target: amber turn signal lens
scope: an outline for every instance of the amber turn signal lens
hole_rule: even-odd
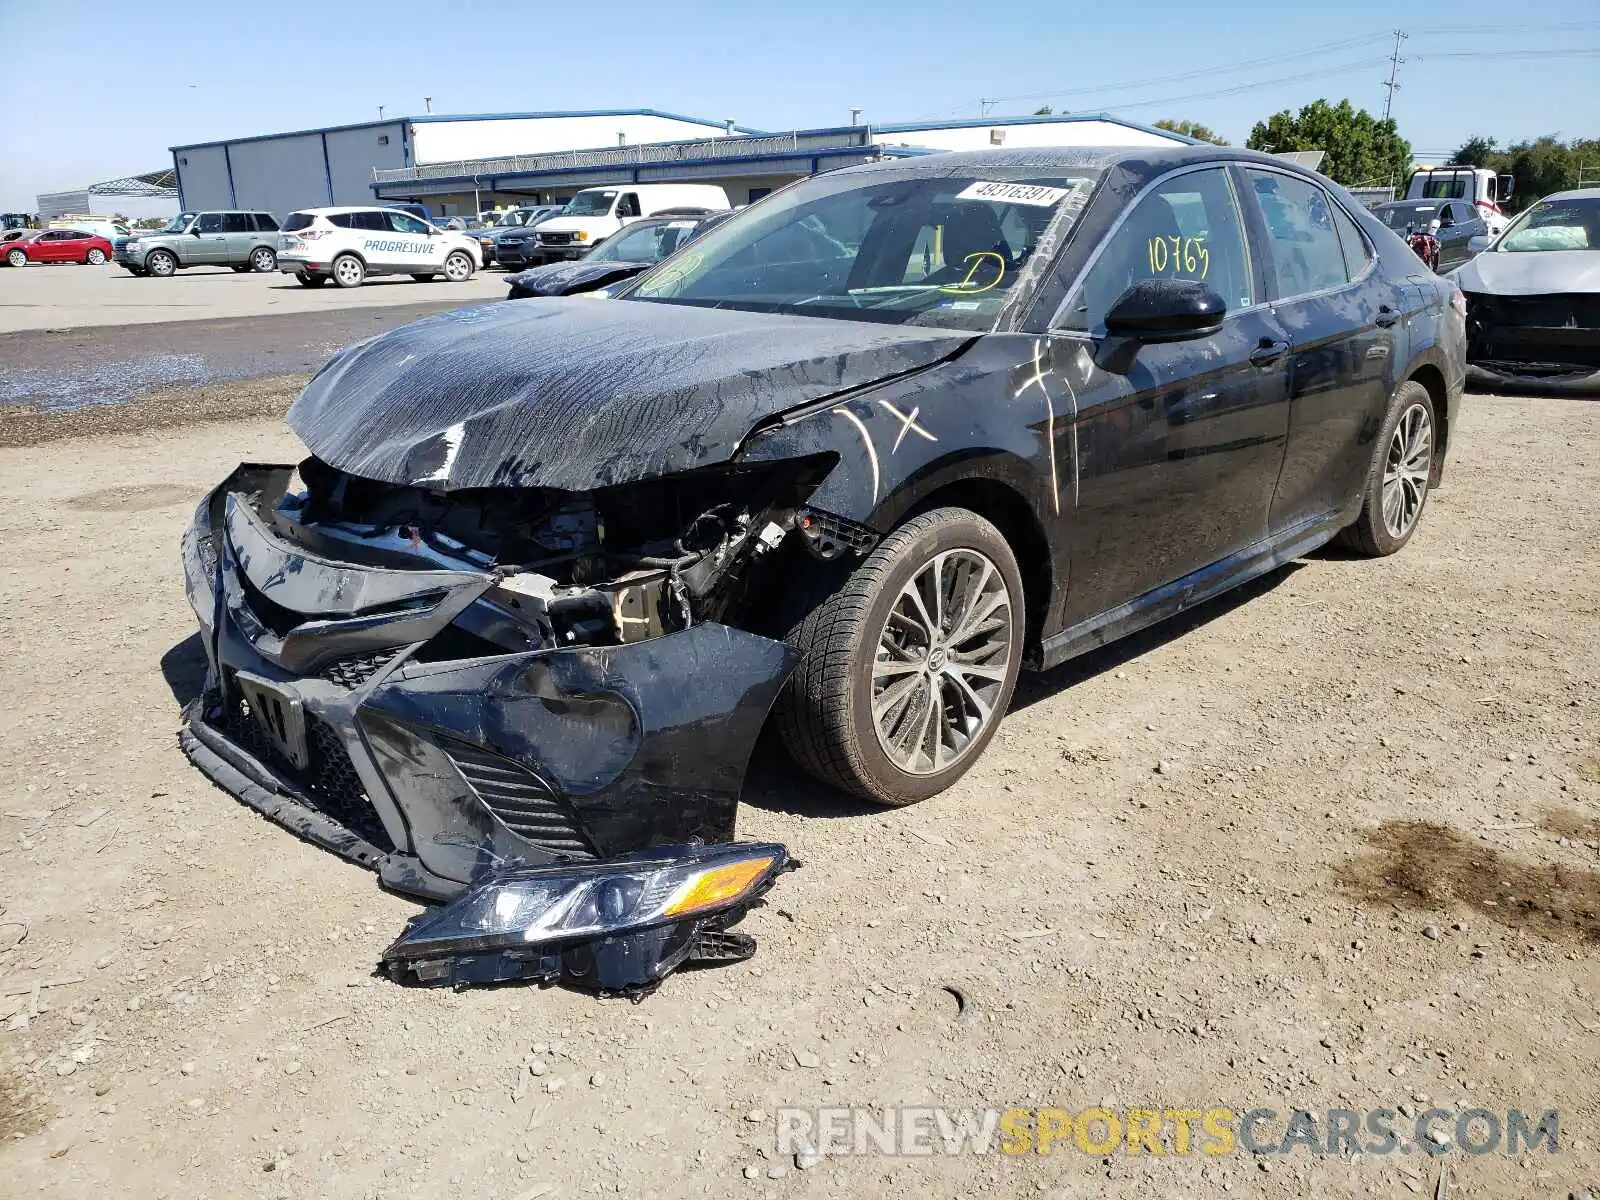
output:
[[[740,861],[710,869],[686,881],[663,909],[663,916],[681,916],[724,904],[741,896],[770,868],[774,861],[772,855],[759,858]]]

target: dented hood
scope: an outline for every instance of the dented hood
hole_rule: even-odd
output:
[[[1571,250],[1504,253],[1491,251],[1479,254],[1451,274],[1464,291],[1492,295],[1538,295],[1600,292],[1600,251]]]
[[[957,352],[973,335],[922,328],[632,301],[599,302],[579,297],[505,302],[433,316],[344,349],[315,376],[291,408],[287,422],[317,457],[351,474],[398,484],[418,484],[443,490],[496,486],[539,486],[578,492],[726,461],[755,423],[796,406],[926,366]]]

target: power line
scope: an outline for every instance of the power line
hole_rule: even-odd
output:
[[[1119,91],[1189,80],[1217,74],[1235,72],[1261,66],[1274,66],[1289,61],[1320,56],[1336,51],[1386,40],[1389,34],[1353,38],[1283,54],[1236,62],[1174,74],[1110,84],[1083,86],[1053,91],[985,98],[982,102],[987,105],[1049,99],[1066,96]]]
[[[1154,107],[1194,100],[1218,98],[1301,81],[1359,72],[1387,62],[1387,58],[1380,57],[1349,62],[1338,66],[1268,79],[1218,89],[1126,103],[1118,102],[1109,106],[1119,111],[1133,108]]]

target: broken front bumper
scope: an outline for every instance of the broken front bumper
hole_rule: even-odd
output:
[[[745,767],[768,710],[798,656],[785,644],[711,622],[627,645],[577,646],[477,657],[450,657],[455,621],[496,582],[488,571],[366,566],[320,556],[281,536],[250,497],[281,495],[292,467],[245,465],[202,503],[182,545],[187,593],[199,619],[209,667],[205,692],[186,709],[182,746],[196,765],[227,791],[307,839],[374,870],[395,890],[443,900],[502,870],[596,864],[665,844],[730,841]]]
[[[1600,295],[1576,294],[1509,296],[1468,293],[1468,372],[1473,381],[1494,386],[1530,387],[1550,391],[1592,391],[1600,389]]]

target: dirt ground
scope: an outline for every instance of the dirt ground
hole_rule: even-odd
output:
[[[1435,1196],[1441,1162],[1451,1197],[1557,1197],[1600,1183],[1600,446],[1600,404],[1579,401],[1468,396],[1448,472],[1411,547],[1385,562],[1319,554],[1182,620],[1028,682],[984,760],[952,792],[908,811],[867,811],[799,778],[770,746],[759,750],[740,820],[744,835],[785,841],[804,862],[743,925],[761,944],[750,964],[676,975],[641,1005],[525,986],[462,992],[403,989],[371,975],[379,953],[417,906],[379,890],[374,876],[296,840],[206,782],[177,750],[178,699],[196,687],[196,657],[177,567],[177,539],[198,495],[240,459],[290,459],[294,440],[270,417],[109,431],[0,450],[0,909],[0,1193],[19,1196],[489,1197],[670,1196]],[[857,1105],[1350,1108],[1559,1110],[1560,1153],[1412,1156],[1088,1155],[1066,1143],[1047,1156],[829,1157],[803,1171],[773,1146],[777,1106]]]

